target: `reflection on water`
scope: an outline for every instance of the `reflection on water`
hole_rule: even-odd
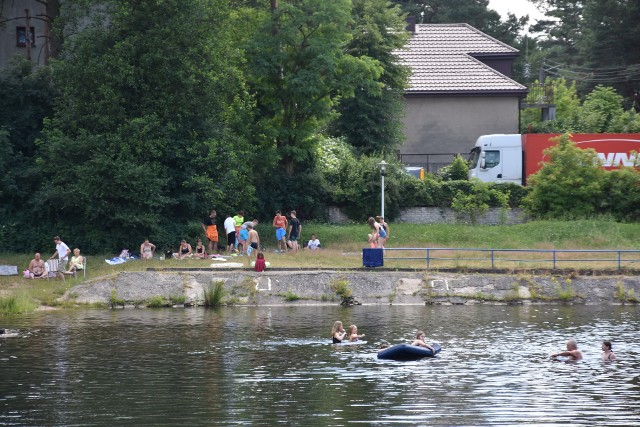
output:
[[[640,423],[640,355],[637,347],[639,312],[637,307],[532,306],[362,307],[278,307],[205,309],[89,311],[35,314],[29,317],[1,318],[2,326],[20,330],[21,337],[0,340],[0,425],[274,425],[342,425],[356,423],[375,425],[419,425],[562,424],[631,425]],[[443,350],[438,357],[409,363],[376,359],[377,346],[384,340],[392,344],[409,341],[417,329],[424,329],[431,340],[441,343]],[[355,323],[368,341],[359,346],[329,345],[331,324],[340,318],[347,325]],[[575,337],[586,359],[578,363],[551,362],[549,354],[561,350],[569,337]],[[611,339],[620,362],[605,364],[600,361],[600,341]]]

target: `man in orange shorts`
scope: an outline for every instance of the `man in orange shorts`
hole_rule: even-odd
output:
[[[215,210],[211,210],[209,216],[202,221],[202,227],[206,235],[209,240],[208,247],[208,253],[213,254],[217,253],[218,249],[218,233],[215,221],[217,214]]]

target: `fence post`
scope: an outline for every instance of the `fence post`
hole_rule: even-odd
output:
[[[555,272],[556,268],[556,250],[553,250],[553,269]]]
[[[430,250],[431,249],[427,248],[427,268],[431,267],[430,266]]]
[[[492,248],[491,253],[491,267],[493,271],[494,269],[494,251]]]

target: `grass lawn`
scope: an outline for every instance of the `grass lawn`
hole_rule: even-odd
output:
[[[482,248],[505,249],[625,249],[640,250],[640,223],[624,224],[602,220],[581,220],[577,221],[536,221],[514,226],[480,226],[441,224],[432,225],[390,224],[390,237],[387,243],[387,248]],[[366,224],[336,225],[313,223],[303,223],[302,238],[306,242],[312,233],[316,233],[324,249],[315,252],[303,251],[297,254],[275,254],[276,243],[272,227],[260,224],[258,228],[265,251],[265,257],[272,267],[283,268],[362,268],[362,248],[367,247],[367,235],[370,231]],[[26,307],[13,312],[29,311],[36,305],[58,305],[55,300],[71,287],[83,281],[82,277],[51,280],[27,280],[19,276],[0,276],[0,314],[9,297],[13,299],[10,304]],[[87,279],[113,274],[123,271],[140,271],[150,267],[207,267],[213,262],[209,260],[169,260],[133,261],[114,266],[109,265],[103,261],[118,254],[88,254]],[[425,250],[412,252],[388,251],[385,255],[385,267],[398,268],[426,268]],[[465,260],[467,252],[443,251],[434,256],[448,257],[452,260],[431,263],[432,268],[462,268],[479,266],[477,262]],[[0,253],[0,265],[17,265],[19,271],[24,270],[34,254]],[[534,264],[513,262],[506,267],[515,269],[532,267]],[[43,256],[48,257],[54,250],[53,246],[40,249]],[[408,258],[413,256],[418,259],[412,260],[391,260],[392,256]],[[236,257],[233,261],[242,262],[248,267],[247,257]],[[583,268],[599,268],[598,263],[590,263]],[[528,255],[533,259],[549,255]],[[640,268],[639,262],[635,268]]]

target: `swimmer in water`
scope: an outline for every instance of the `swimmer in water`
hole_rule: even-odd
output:
[[[559,356],[568,357],[572,361],[577,361],[582,360],[583,357],[581,352],[578,350],[577,343],[575,339],[570,339],[566,345],[567,351],[552,354],[550,357],[555,358]]]

